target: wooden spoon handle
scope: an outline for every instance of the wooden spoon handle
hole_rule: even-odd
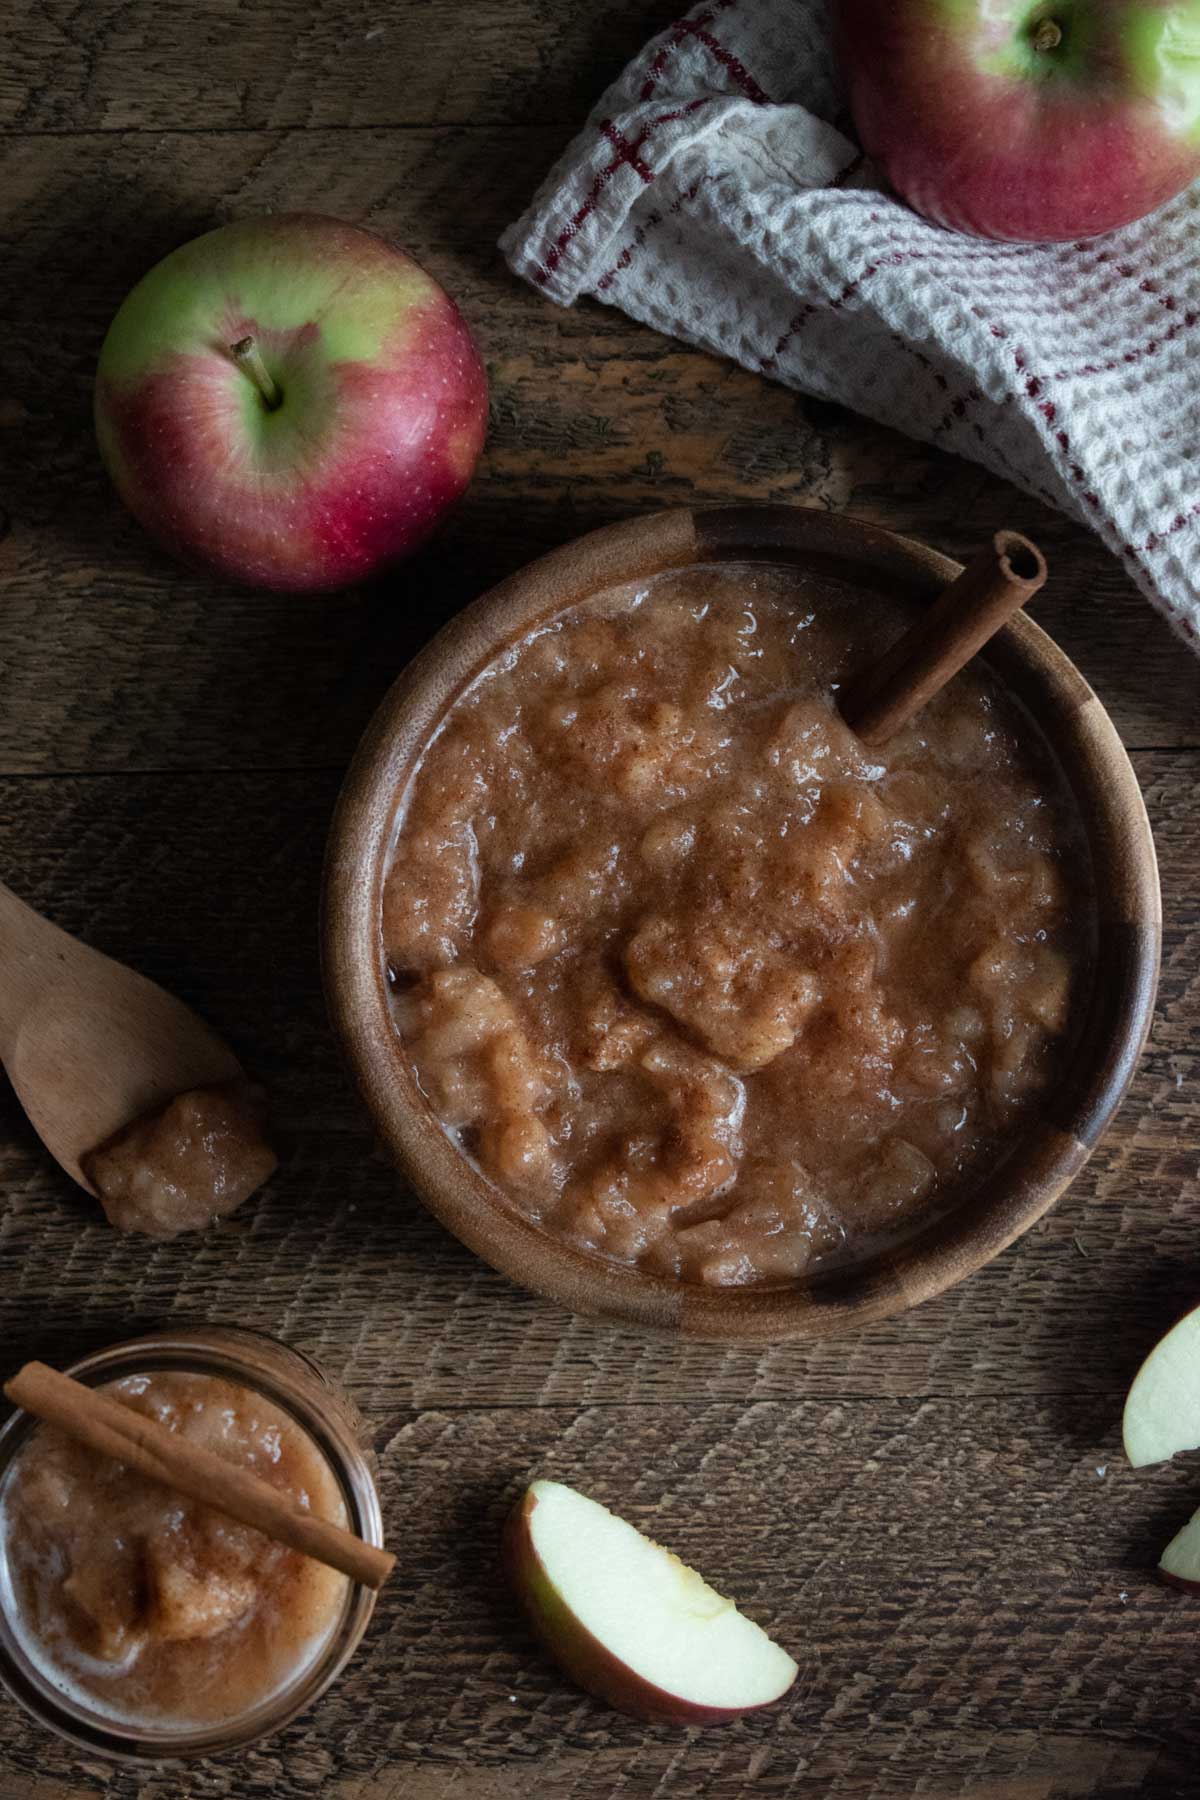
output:
[[[1043,586],[1048,572],[1042,552],[1027,538],[1010,530],[999,530],[936,601],[879,661],[849,683],[838,702],[844,719],[865,743],[877,746],[893,735]]]
[[[23,1019],[40,994],[44,992],[49,977],[54,938],[62,934],[0,881],[0,1062],[8,1061]]]

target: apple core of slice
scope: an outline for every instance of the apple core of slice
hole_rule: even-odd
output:
[[[562,1484],[541,1480],[532,1483],[511,1513],[505,1531],[505,1562],[514,1587],[546,1649],[575,1682],[617,1709],[647,1719],[690,1724],[722,1722],[779,1699],[795,1681],[798,1665],[757,1626],[676,1557],[595,1501]]]
[[[1123,1439],[1126,1456],[1134,1468],[1164,1461],[1179,1453],[1200,1447],[1200,1307],[1183,1316],[1155,1345],[1139,1369],[1130,1388],[1123,1413]]]

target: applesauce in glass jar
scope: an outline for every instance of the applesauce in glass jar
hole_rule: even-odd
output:
[[[356,1648],[373,1610],[374,1594],[338,1573],[71,1440],[65,1434],[18,1411],[0,1434],[0,1679],[35,1718],[74,1742],[116,1757],[155,1760],[213,1754],[274,1732],[327,1688]],[[303,1507],[377,1545],[383,1540],[380,1510],[363,1423],[345,1391],[300,1353],[254,1331],[216,1326],[158,1333],[87,1356],[67,1372],[272,1483]]]

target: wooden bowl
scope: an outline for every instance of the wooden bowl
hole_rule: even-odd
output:
[[[322,935],[326,987],[331,1013],[348,1064],[385,1145],[431,1211],[469,1247],[514,1280],[580,1313],[663,1332],[721,1341],[828,1335],[908,1308],[958,1282],[1002,1251],[1046,1212],[1084,1163],[1127,1089],[1150,1025],[1160,952],[1161,916],[1155,852],[1140,790],[1118,735],[1096,696],[1066,656],[1023,614],[1004,629],[985,651],[989,666],[1032,711],[1059,756],[1086,829],[1094,865],[1099,922],[1096,974],[1080,1043],[1067,1079],[1004,1163],[963,1203],[894,1250],[807,1283],[775,1288],[708,1289],[603,1261],[550,1236],[509,1208],[446,1137],[421,1095],[390,1018],[379,920],[382,884],[400,788],[444,708],[504,642],[601,590],[670,569],[732,560],[780,563],[838,575],[861,586],[928,602],[960,572],[958,564],[913,541],[864,523],[818,511],[766,506],[661,513],[597,531],[529,565],[452,620],[401,675],[377,711],[348,774],[333,822],[326,866]]]

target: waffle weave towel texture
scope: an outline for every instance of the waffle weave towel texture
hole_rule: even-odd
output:
[[[825,0],[709,0],[652,41],[606,92],[525,213],[500,242],[513,270],[561,305],[588,294],[663,332],[721,354],[801,391],[838,401],[908,434],[973,459],[1094,529],[1195,651],[1200,645],[1200,183],[1142,223],[1088,242],[1055,246],[1000,245],[970,239],[929,224],[875,186],[857,147],[832,121],[844,115]]]

